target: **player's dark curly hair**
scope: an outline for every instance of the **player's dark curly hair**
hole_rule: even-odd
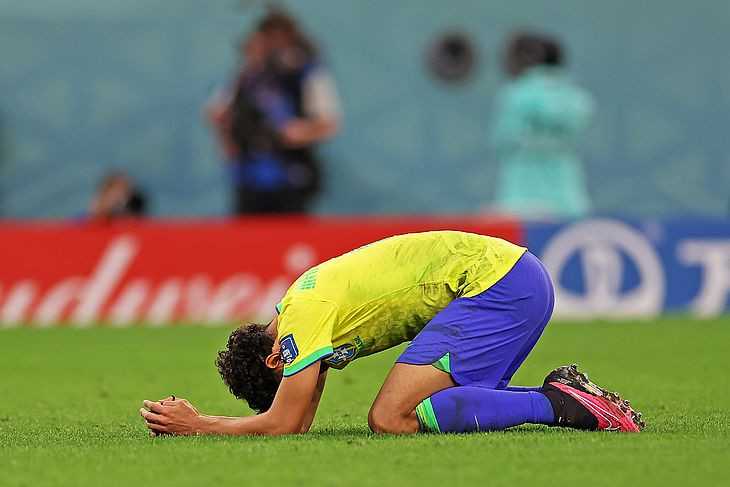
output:
[[[270,408],[277,390],[279,382],[271,369],[266,366],[265,359],[271,352],[274,340],[265,334],[265,326],[256,324],[247,324],[241,326],[232,332],[228,340],[227,349],[219,352],[215,363],[224,382],[234,396],[247,402],[250,408],[259,413],[265,412]]]

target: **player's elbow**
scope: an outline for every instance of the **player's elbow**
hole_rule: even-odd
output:
[[[302,421],[297,421],[293,419],[288,418],[277,422],[270,427],[270,434],[275,435],[284,435],[297,434],[302,432]]]
[[[283,435],[298,434],[302,432],[303,425],[303,421],[295,417],[290,417],[286,418],[282,418],[272,423],[269,428],[269,434],[274,435]]]
[[[274,411],[270,410],[257,416],[259,420],[259,426],[257,429],[257,434],[274,436],[294,434],[299,433],[302,427],[303,421],[296,417],[288,416],[284,414],[276,414]]]

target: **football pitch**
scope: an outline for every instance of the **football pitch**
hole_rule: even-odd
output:
[[[644,322],[551,323],[539,343],[516,376],[513,384],[532,385],[540,383],[549,369],[576,361],[599,385],[620,391],[643,414],[648,426],[641,434],[595,433],[534,426],[519,427],[504,431],[464,435],[375,436],[369,432],[366,420],[368,409],[399,350],[393,350],[356,361],[344,370],[331,372],[311,434],[282,437],[150,437],[138,413],[143,398],[158,399],[171,394],[188,399],[204,413],[231,415],[248,414],[248,409],[227,392],[212,362],[232,328],[221,327],[0,329],[0,485],[277,485],[287,487],[307,485],[542,485],[546,484],[633,485],[727,485],[730,474],[730,318],[702,321],[676,317]]]

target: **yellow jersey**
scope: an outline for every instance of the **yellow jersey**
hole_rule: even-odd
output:
[[[319,360],[334,368],[341,369],[354,359],[372,354],[410,340],[440,311],[456,298],[475,296],[488,289],[510,271],[526,249],[498,238],[456,231],[436,231],[395,236],[362,247],[322,263],[308,270],[294,282],[278,306],[278,339],[284,364],[284,376],[290,376]]]

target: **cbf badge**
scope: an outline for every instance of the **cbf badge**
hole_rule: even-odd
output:
[[[286,336],[279,340],[281,357],[282,360],[285,365],[289,365],[295,360],[299,353],[298,349],[295,342],[292,333]]]
[[[357,348],[353,345],[348,343],[337,347],[333,350],[333,354],[324,361],[330,365],[334,365],[335,366],[343,362],[351,360],[357,353]]]

